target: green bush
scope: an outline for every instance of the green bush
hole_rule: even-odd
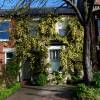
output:
[[[93,84],[96,88],[100,88],[100,72],[94,72],[93,79]]]
[[[20,68],[18,62],[17,63],[16,58],[12,58],[14,59],[9,59],[11,60],[6,63],[8,64],[1,66],[3,67],[2,72],[2,74],[0,74],[0,85],[4,85],[3,84],[7,87],[8,87],[16,82],[17,78],[17,77],[19,73]]]
[[[78,99],[76,100],[97,100],[95,96],[95,89],[85,85],[86,84],[81,83],[80,85],[79,83],[75,89],[74,93],[76,98]]]
[[[42,86],[46,84],[47,82],[47,75],[46,75],[42,73],[38,74],[35,80],[36,85]]]
[[[20,84],[18,83],[16,83],[12,85],[8,88],[4,88],[0,89],[0,100],[4,100],[4,99],[12,94],[17,90],[20,88]]]

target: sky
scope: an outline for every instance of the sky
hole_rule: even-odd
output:
[[[4,5],[3,4],[3,0],[0,0],[0,7],[3,5],[3,7],[0,9],[13,9],[18,2],[20,0],[5,0],[6,2],[5,1]],[[56,6],[60,6],[62,4],[62,0],[48,0],[47,4],[45,6],[49,7]],[[37,1],[30,6],[34,7],[38,7],[43,6],[38,2],[36,2],[40,0],[34,0]],[[10,1],[10,2],[9,3],[9,1]]]

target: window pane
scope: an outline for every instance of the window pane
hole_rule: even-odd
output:
[[[60,56],[60,50],[50,50],[50,59],[53,60],[59,60]]]
[[[5,22],[0,22],[0,31],[5,31],[9,29],[9,21],[3,21]]]
[[[63,36],[65,35],[65,29],[59,29],[59,34]]]
[[[0,39],[9,39],[9,32],[0,32]]]
[[[12,58],[13,57],[13,53],[12,52],[8,52],[10,53],[7,53],[7,58]]]
[[[7,63],[11,61],[11,59],[7,59]]]

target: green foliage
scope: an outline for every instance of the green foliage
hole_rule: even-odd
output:
[[[83,56],[82,58],[83,50],[83,29],[79,23],[76,18],[69,18],[66,23],[67,23],[66,27],[67,31],[66,29],[67,33],[67,45],[66,49],[62,49],[61,54],[61,65],[65,70],[67,67],[68,72],[73,76],[77,76],[78,77],[83,74],[81,72],[83,69],[82,60]]]
[[[9,96],[15,92],[20,88],[20,84],[18,83],[16,83],[12,85],[8,88],[4,88],[0,89],[0,100],[4,100],[5,98]]]
[[[0,76],[0,85],[5,85],[5,87],[9,87],[11,85],[16,82],[18,74],[19,74],[19,70],[20,68],[18,63],[14,57],[13,59],[9,59],[11,60],[4,66],[3,65],[2,74]]]
[[[54,80],[55,84],[57,84],[58,85],[62,83],[64,84],[63,80],[64,82],[64,73],[58,71],[54,71],[52,74],[52,83]]]
[[[100,88],[100,72],[94,72],[93,79],[93,84],[96,88]]]
[[[34,82],[35,80],[36,85],[37,85],[41,86],[46,85],[47,81],[47,75],[43,73],[41,73],[36,76]]]
[[[73,76],[72,74],[71,79],[72,80],[68,80],[67,83],[74,84],[76,84],[82,82],[82,79],[78,76]]]
[[[62,16],[60,17],[52,15],[47,15],[45,16],[41,16],[40,20],[36,22],[36,21],[32,20],[35,18],[30,17],[18,19],[17,22],[16,30],[17,30],[16,34],[12,34],[11,38],[15,40],[16,41],[15,45],[16,51],[16,55],[21,63],[25,62],[27,59],[30,63],[30,67],[33,72],[33,76],[38,73],[45,73],[48,71],[46,70],[49,64],[48,65],[47,58],[47,46],[49,46],[51,40],[58,40],[66,45],[65,50],[63,47],[60,53],[60,65],[62,73],[65,73],[66,75],[66,71],[69,71],[70,74],[72,74],[72,70],[76,69],[77,71],[76,75],[77,74],[79,75],[81,69],[82,71],[82,61],[83,43],[83,30],[76,18],[71,18],[63,16]],[[66,30],[66,31],[65,35],[62,36],[58,34],[55,30],[55,25],[57,22],[61,22],[63,23]],[[33,27],[34,25],[34,27],[36,31],[34,31]],[[64,17],[65,20],[62,19],[62,17]],[[59,80],[56,76],[55,78],[56,78]],[[63,75],[62,76],[63,78]]]
[[[18,76],[20,67],[19,68],[19,63],[17,62],[15,58],[11,58],[13,59],[9,59],[11,60],[7,63],[6,68],[5,70],[7,75],[13,78],[16,78]]]
[[[77,98],[77,100],[97,100],[95,94],[95,89],[85,85],[86,84],[78,84],[78,85],[75,90],[74,93]]]

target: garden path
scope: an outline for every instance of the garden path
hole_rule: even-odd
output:
[[[71,88],[72,90],[72,86],[24,86],[24,87],[20,89],[15,93],[7,98],[6,100],[71,100],[72,93]]]

